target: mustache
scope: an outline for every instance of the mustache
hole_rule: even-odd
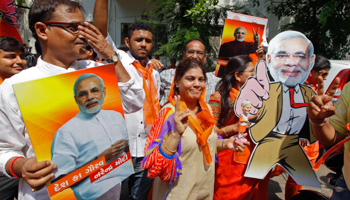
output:
[[[88,109],[87,108],[87,106],[92,103],[96,103],[100,104],[100,101],[95,99],[96,100],[91,100],[84,104],[84,108]]]

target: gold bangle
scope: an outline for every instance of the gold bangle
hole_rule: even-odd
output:
[[[225,150],[226,150],[225,147],[225,141],[228,139],[223,139],[222,144],[222,149]]]
[[[224,134],[228,137],[229,137],[226,132],[225,130],[225,126],[223,129]]]
[[[171,151],[166,145],[164,140],[163,144],[166,149],[171,153],[176,153],[177,150]]]

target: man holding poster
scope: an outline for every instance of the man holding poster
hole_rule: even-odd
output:
[[[34,80],[47,77],[92,67],[98,66],[98,63],[91,61],[77,61],[86,51],[85,47],[87,42],[106,60],[111,60],[114,64],[120,90],[120,96],[123,102],[128,102],[124,107],[131,106],[141,108],[144,104],[136,105],[138,102],[133,100],[136,94],[143,91],[133,87],[134,81],[125,70],[121,62],[118,62],[118,56],[108,44],[102,34],[93,26],[85,21],[82,12],[82,7],[78,2],[67,0],[44,0],[40,1],[34,1],[29,12],[29,26],[35,38],[40,44],[42,54],[38,61],[36,66],[26,70],[7,79],[0,86],[0,172],[9,177],[16,178],[20,178],[18,199],[40,200],[49,198],[45,183],[54,177],[53,170],[57,168],[57,164],[52,164],[47,160],[38,162],[33,149],[13,88],[13,84]]]
[[[74,85],[74,97],[79,109],[79,113],[57,130],[52,143],[51,153],[52,157],[52,163],[58,165],[55,171],[55,178],[57,179],[79,168],[94,159],[104,156],[107,163],[112,161],[125,150],[128,144],[128,138],[125,120],[119,112],[108,110],[101,110],[106,93],[103,81],[100,77],[92,73],[88,73],[80,76],[76,81]],[[87,178],[74,187],[72,187],[74,194],[77,199],[119,199],[121,188],[120,182],[126,178],[131,173],[120,173],[121,168],[129,169],[126,165],[118,166],[118,171],[114,169],[93,183]]]

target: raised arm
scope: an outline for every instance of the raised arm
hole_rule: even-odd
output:
[[[101,32],[104,37],[107,37],[108,21],[108,0],[96,0],[95,3],[93,17],[93,25]]]
[[[335,114],[335,108],[332,101],[332,97],[336,90],[339,84],[339,78],[337,78],[332,85],[330,90],[324,95],[324,86],[322,77],[318,77],[318,95],[313,96],[309,102],[307,107],[307,111],[310,121],[314,136],[323,144],[327,146],[333,145],[344,139],[344,135],[334,129],[334,127],[329,122],[329,117]]]

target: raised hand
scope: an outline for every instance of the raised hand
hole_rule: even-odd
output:
[[[87,22],[84,22],[85,27],[83,26],[79,26],[79,38],[83,38],[87,40],[87,41],[90,45],[95,51],[97,53],[105,59],[110,59],[111,57],[114,53],[114,51],[110,45],[108,44],[103,35],[96,27],[91,24]]]
[[[243,113],[241,105],[244,100],[249,100],[251,103],[252,107],[250,113],[252,115],[256,115],[258,111],[261,107],[263,102],[263,100],[267,100],[269,97],[270,83],[266,73],[267,69],[266,63],[263,61],[259,61],[256,67],[256,72],[254,77],[249,77],[246,82],[241,89],[240,92],[239,96],[237,98],[235,105],[235,111],[237,116],[239,116]]]
[[[50,180],[54,177],[54,173],[51,172],[58,167],[54,163],[53,165],[48,161],[46,161],[38,162],[36,158],[29,158],[24,161],[21,171],[22,171],[22,178],[31,186],[33,191],[35,191],[39,190],[44,187],[46,182]]]
[[[260,36],[258,33],[260,29],[260,28],[259,26],[257,30],[256,33],[254,28],[252,29],[253,33],[254,40],[255,42],[259,42]]]
[[[311,99],[308,103],[307,110],[308,115],[310,119],[322,120],[335,114],[335,108],[332,101],[333,96],[340,83],[340,79],[337,77],[334,81],[330,87],[330,88],[326,94],[324,94],[324,84],[323,79],[320,75],[318,78],[318,94],[312,97]]]
[[[174,95],[175,101],[175,112],[174,116],[175,130],[174,132],[177,134],[182,135],[187,127],[189,123],[188,121],[188,117],[190,114],[190,112],[187,108],[185,111],[181,111],[180,108],[180,98],[182,98],[178,95]]]

